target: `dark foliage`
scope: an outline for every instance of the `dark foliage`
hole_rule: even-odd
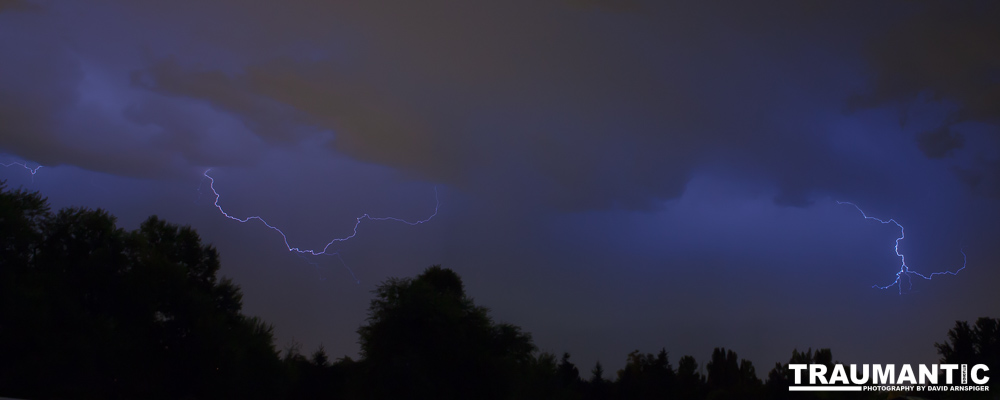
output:
[[[367,323],[358,330],[364,364],[367,369],[371,392],[374,398],[480,399],[505,398],[513,389],[510,383],[517,373],[530,363],[534,346],[529,335],[512,325],[493,323],[486,309],[475,305],[465,293],[461,279],[453,271],[433,266],[414,279],[392,279],[379,287],[371,304]]]
[[[204,245],[192,228],[175,226],[151,216],[135,232],[116,228],[115,218],[102,210],[70,208],[53,213],[38,193],[0,189],[0,333],[0,393],[6,396],[34,398],[265,398],[279,394],[281,370],[272,342],[271,327],[257,319],[242,315],[240,289],[227,279],[216,279],[220,261],[214,248]]]
[[[972,327],[967,321],[956,321],[955,327],[948,331],[948,341],[944,343],[936,343],[935,346],[942,357],[941,362],[952,364],[986,364],[990,371],[1000,371],[1000,320],[981,316]],[[964,398],[994,398],[987,392],[979,393],[963,393]]]

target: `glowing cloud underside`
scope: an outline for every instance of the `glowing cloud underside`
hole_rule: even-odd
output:
[[[898,286],[899,293],[902,294],[902,282],[904,275],[909,285],[909,289],[912,289],[912,278],[915,276],[928,280],[932,279],[935,275],[941,275],[945,274],[952,275],[956,275],[966,267],[967,261],[966,253],[963,250],[959,250],[963,256],[963,263],[962,267],[953,272],[951,271],[934,272],[927,275],[911,270],[906,264],[904,254],[899,252],[899,242],[905,238],[904,227],[893,219],[885,220],[869,216],[854,203],[837,201],[837,204],[842,205],[846,204],[852,206],[860,212],[865,219],[878,221],[883,224],[895,224],[900,229],[900,236],[895,241],[894,251],[896,255],[900,258],[901,262],[900,270],[896,274],[895,280],[886,286],[874,285],[871,288],[886,289],[894,286]]]
[[[347,269],[358,283],[360,282],[338,253],[329,249],[337,242],[344,242],[353,238],[358,234],[358,228],[363,220],[376,221],[393,221],[413,226],[422,224],[430,221],[437,215],[440,204],[437,193],[437,189],[435,187],[435,208],[433,213],[425,219],[412,221],[394,217],[372,217],[367,213],[357,218],[351,234],[347,236],[332,239],[320,249],[305,249],[298,247],[293,247],[289,242],[285,233],[277,227],[269,223],[260,216],[253,216],[241,218],[228,214],[219,203],[221,197],[214,187],[215,179],[209,175],[210,169],[202,173],[209,181],[209,186],[215,197],[214,205],[222,215],[229,219],[243,223],[256,220],[268,228],[276,232],[282,237],[284,245],[289,252],[294,252],[311,264],[317,266],[316,264],[305,258],[306,255],[319,256],[324,255],[337,257],[343,266]]]

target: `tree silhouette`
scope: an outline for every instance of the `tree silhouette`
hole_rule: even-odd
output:
[[[573,363],[569,361],[570,357],[571,357],[569,353],[564,353],[559,364],[557,373],[561,384],[564,386],[569,386],[577,384],[580,380],[579,371],[577,367]]]
[[[321,344],[317,350],[313,354],[311,357],[311,362],[316,365],[321,367],[325,367],[329,366],[329,359],[326,353],[324,346]]]
[[[558,393],[558,380],[557,378],[558,368],[555,355],[547,352],[541,352],[532,356],[529,361],[526,368],[522,369],[516,377],[516,383],[510,398],[527,399],[551,399],[556,397]]]
[[[814,350],[810,348],[803,352],[793,349],[791,357],[787,363],[776,363],[774,368],[769,371],[766,384],[767,398],[774,399],[834,399],[879,398],[878,393],[870,393],[866,395],[847,392],[789,392],[788,387],[794,384],[793,372],[789,368],[789,364],[821,364],[827,367],[826,379],[830,380],[834,363],[831,350],[827,348]],[[801,384],[808,384],[808,373],[803,373],[801,377]]]
[[[570,357],[570,353],[564,353],[557,368],[557,374],[556,378],[559,392],[556,398],[563,399],[580,399],[582,396],[582,382],[579,375],[579,370],[573,363],[569,361]]]
[[[150,216],[135,232],[117,228],[115,218],[103,210],[69,208],[53,213],[37,192],[11,191],[0,181],[0,320],[0,390],[6,395],[37,398],[99,398],[266,397],[276,395],[281,371],[272,343],[271,327],[259,320],[241,315],[241,293],[230,280],[216,278],[220,260],[214,248],[202,244],[199,236],[190,227],[181,228]]]
[[[749,398],[758,392],[762,384],[756,373],[755,369],[749,360],[738,360],[736,352],[723,348],[715,348],[709,362],[706,367],[708,372],[707,383],[710,398]]]
[[[677,389],[675,392],[678,398],[692,399],[703,397],[703,393],[705,384],[705,377],[698,372],[698,365],[694,357],[690,356],[684,356],[678,362],[678,367],[676,375]]]
[[[375,398],[433,398],[437,399],[502,398],[510,392],[510,380],[520,368],[527,366],[535,349],[530,336],[513,325],[493,323],[485,308],[476,306],[466,294],[461,279],[452,271],[435,265],[413,279],[390,279],[378,287],[370,306],[367,323],[359,329],[362,356],[369,372],[369,386]]]
[[[955,327],[948,331],[948,341],[944,343],[934,343],[941,357],[941,362],[955,364],[986,364],[991,372],[1000,370],[1000,320],[986,317],[977,318],[975,325],[971,326],[965,321],[956,321]],[[973,397],[989,398],[988,394],[982,393],[968,394]]]
[[[610,395],[609,390],[610,383],[603,378],[604,371],[603,367],[599,361],[597,361],[591,371],[591,377],[587,383],[584,395],[584,398],[591,400],[607,399]]]
[[[591,375],[590,382],[594,383],[599,382],[604,382],[603,374],[604,370],[600,362],[596,361],[594,368],[591,371]]]
[[[673,387],[675,373],[670,364],[666,350],[662,349],[656,356],[649,354],[641,354],[637,349],[628,355],[626,366],[618,372],[619,395],[623,398],[632,399],[643,399],[662,398],[670,395]]]

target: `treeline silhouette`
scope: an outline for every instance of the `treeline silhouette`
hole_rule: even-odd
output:
[[[361,353],[358,361],[346,356],[332,361],[323,346],[305,356],[295,344],[278,352],[270,325],[241,313],[241,289],[226,278],[218,278],[219,258],[215,248],[202,242],[196,231],[151,217],[131,232],[118,228],[114,217],[104,211],[69,207],[53,213],[39,193],[10,189],[0,180],[0,396],[33,399],[509,399],[774,399],[885,398],[885,393],[789,393],[789,363],[835,364],[830,349],[793,351],[788,363],[777,363],[761,381],[753,363],[724,348],[715,348],[703,367],[692,355],[678,358],[676,368],[665,348],[653,354],[634,351],[626,356],[626,365],[614,374],[605,372],[600,362],[582,374],[567,352],[559,356],[537,349],[529,333],[512,324],[496,322],[466,294],[461,278],[453,271],[435,265],[414,278],[391,278],[375,289],[367,320],[358,330]],[[1000,320],[982,317],[973,325],[960,321],[948,332],[947,343],[935,344],[945,363],[987,363],[992,372],[1000,368]],[[961,398],[989,395],[963,393]]]

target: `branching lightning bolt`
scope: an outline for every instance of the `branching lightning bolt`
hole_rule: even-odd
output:
[[[0,163],[4,167],[20,166],[30,172],[32,181],[33,182],[36,172],[44,166],[38,165],[33,168],[29,167],[25,162],[12,162],[10,163]]]
[[[338,253],[330,250],[330,247],[339,242],[344,242],[353,238],[358,235],[358,228],[364,220],[375,221],[393,221],[402,223],[413,226],[423,224],[430,221],[438,214],[440,204],[436,186],[435,189],[435,199],[436,203],[433,213],[425,219],[413,221],[392,217],[374,217],[366,213],[366,214],[356,218],[356,222],[350,235],[343,237],[331,239],[328,243],[319,250],[313,249],[303,249],[299,247],[293,247],[288,241],[286,234],[279,228],[269,223],[260,216],[252,216],[244,218],[240,218],[227,213],[219,203],[221,197],[214,187],[215,179],[208,174],[212,169],[208,169],[202,175],[209,180],[209,187],[215,197],[213,205],[217,208],[222,215],[229,219],[243,223],[247,223],[251,220],[257,220],[270,229],[280,234],[287,250],[296,253],[301,256],[309,255],[316,256],[324,255],[335,256],[351,274],[357,282],[360,282]]]
[[[962,267],[953,272],[951,271],[934,272],[927,275],[911,270],[906,264],[904,254],[900,253],[899,248],[899,242],[905,238],[904,227],[893,219],[885,220],[869,216],[854,203],[837,201],[837,205],[848,205],[852,206],[860,212],[865,219],[878,221],[883,224],[895,224],[900,229],[900,236],[895,241],[894,251],[901,261],[900,269],[896,274],[896,279],[891,283],[885,286],[873,285],[872,288],[887,289],[893,286],[898,286],[899,293],[902,294],[902,280],[904,275],[909,284],[909,288],[912,289],[912,277],[916,276],[930,281],[936,275],[956,275],[961,271],[965,269],[967,264],[967,256],[963,249],[960,251],[963,256],[963,263]]]

